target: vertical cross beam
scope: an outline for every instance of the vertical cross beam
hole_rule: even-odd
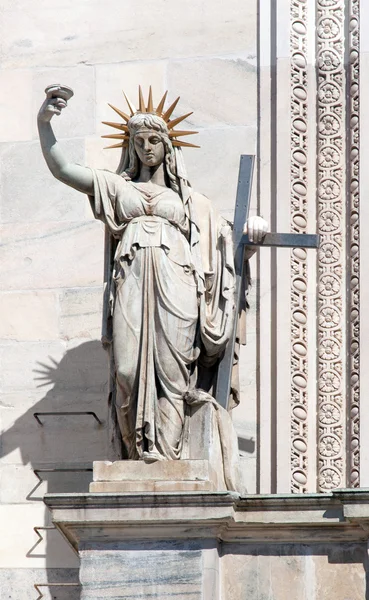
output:
[[[219,404],[227,410],[231,386],[232,372],[234,360],[234,353],[241,302],[241,294],[247,285],[242,282],[244,266],[244,252],[245,246],[258,246],[288,248],[302,247],[307,248],[319,248],[319,235],[313,234],[278,233],[266,233],[262,240],[255,242],[250,241],[247,234],[243,233],[244,225],[248,218],[254,161],[254,156],[241,154],[236,203],[234,217],[233,235],[234,251],[234,261],[236,281],[235,288],[235,317],[231,336],[224,354],[219,364],[215,397]]]
[[[227,409],[231,385],[232,371],[234,359],[234,352],[238,323],[238,315],[240,304],[242,287],[242,282],[244,267],[244,244],[242,240],[244,234],[243,229],[248,217],[250,204],[254,159],[254,155],[241,155],[240,162],[233,231],[233,239],[235,258],[234,262],[236,279],[235,284],[235,316],[231,336],[226,348],[224,355],[219,364],[215,397],[217,401],[223,408]]]

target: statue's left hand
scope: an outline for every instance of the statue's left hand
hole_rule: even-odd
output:
[[[59,116],[63,109],[67,107],[67,102],[74,94],[72,89],[67,86],[63,86],[58,84],[48,86],[45,90],[46,98],[41,107],[38,114],[38,119],[39,123],[45,122],[46,123],[50,122],[54,115]]]
[[[250,242],[258,243],[263,239],[265,235],[268,230],[268,222],[260,216],[253,216],[249,217],[244,227],[244,233],[248,234]]]

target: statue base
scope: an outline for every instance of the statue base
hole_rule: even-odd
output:
[[[93,463],[93,481],[89,487],[89,491],[93,493],[161,492],[200,491],[218,491],[221,484],[217,473],[212,467],[208,460],[194,460],[160,461],[149,463],[142,461],[130,461],[126,460],[114,462],[98,461]]]
[[[167,492],[205,491],[212,492],[235,491],[242,494],[246,493],[240,466],[237,437],[230,415],[222,408],[214,405],[214,402],[207,401],[189,407],[189,414],[185,423],[181,458],[177,460],[159,460],[152,462],[126,460],[113,462],[101,461],[93,463],[93,481],[88,489],[92,493]],[[213,399],[204,392],[198,392],[204,397]]]

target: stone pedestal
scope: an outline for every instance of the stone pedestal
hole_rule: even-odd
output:
[[[119,492],[125,493],[132,492],[168,492],[191,491],[219,491],[219,476],[208,460],[194,460],[160,461],[147,464],[142,461],[125,461],[113,462],[99,461],[93,463],[93,481],[90,485],[89,491],[102,493]]]
[[[82,586],[82,600],[126,600],[130,599],[165,600],[216,600],[220,598],[218,533],[220,524],[226,524],[233,512],[233,505],[238,495],[230,493],[146,493],[129,494],[101,493],[62,495],[47,495],[44,500],[52,511],[53,522],[79,554],[81,560],[80,579]]]
[[[369,592],[367,587],[369,520],[369,491],[343,491],[328,494],[249,496],[242,498],[230,492],[130,493],[49,494],[45,496],[45,503],[51,509],[53,522],[79,555],[81,561],[80,578],[82,586],[81,600],[225,600],[259,600],[264,597],[270,600],[297,600],[318,598],[322,600],[363,600]]]
[[[149,463],[142,461],[97,461],[93,463],[93,480],[88,490],[93,493],[165,492],[193,492],[197,491],[220,492],[231,489],[243,494],[245,490],[239,461],[237,437],[229,414],[221,408],[215,408],[211,402],[205,402],[189,408],[190,413],[185,425],[181,459],[170,461],[166,460]]]

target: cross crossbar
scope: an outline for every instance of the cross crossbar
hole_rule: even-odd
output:
[[[254,155],[241,155],[240,162],[233,230],[234,260],[236,281],[235,288],[235,317],[231,336],[223,356],[219,364],[215,397],[218,403],[224,408],[228,408],[231,385],[232,372],[234,361],[234,353],[237,333],[239,309],[241,300],[241,294],[245,287],[242,283],[244,272],[244,252],[246,246],[257,246],[287,248],[319,248],[319,236],[314,234],[278,233],[266,233],[261,242],[250,242],[248,235],[244,233],[244,225],[248,218],[250,202],[254,161]]]
[[[304,248],[319,248],[319,235],[313,234],[282,233],[266,233],[262,241],[255,243],[250,241],[247,234],[244,234],[241,239],[241,244],[250,246],[289,248],[303,247]]]

